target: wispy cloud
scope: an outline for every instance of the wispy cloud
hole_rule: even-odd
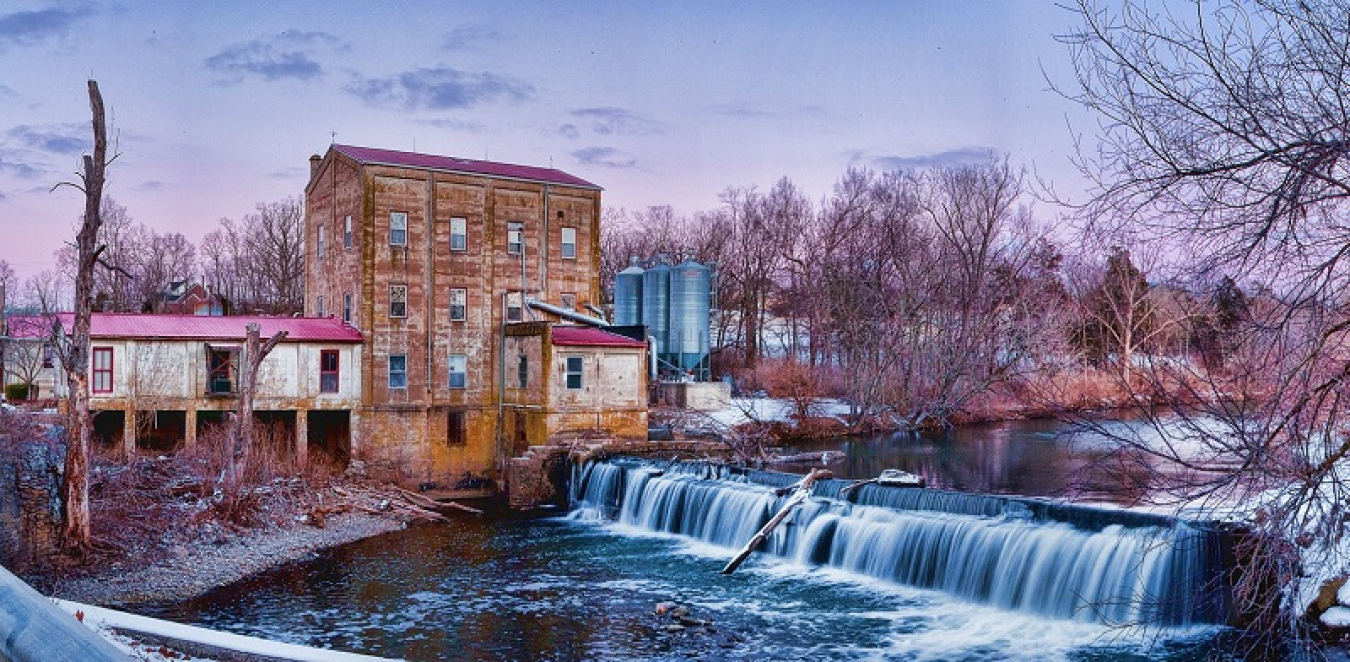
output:
[[[30,164],[15,160],[12,156],[0,154],[0,173],[6,173],[20,178],[29,179],[34,179],[43,175],[44,170],[34,167]]]
[[[7,131],[6,135],[28,148],[62,155],[79,154],[91,147],[91,139],[88,134],[88,126],[83,124],[70,123],[66,124],[42,126],[28,125],[16,126]]]
[[[268,38],[255,40],[230,46],[205,60],[203,65],[218,76],[221,82],[236,83],[248,77],[258,77],[268,81],[289,80],[312,81],[323,76],[324,68],[319,60],[321,51],[341,50],[344,46],[338,38],[328,33],[290,31]]]
[[[779,114],[761,108],[748,106],[737,104],[716,104],[705,107],[708,113],[716,115],[733,118],[754,120],[775,117]]]
[[[148,180],[143,182],[136,187],[137,190],[151,192],[156,192],[164,190],[169,187],[167,183],[159,180]]]
[[[854,152],[849,160],[854,164],[865,164],[884,171],[919,169],[935,167],[953,167],[988,163],[995,151],[986,147],[965,147],[928,154],[908,156],[889,155],[885,156],[870,155],[864,152]]]
[[[647,135],[663,133],[666,129],[663,124],[626,109],[615,107],[593,107],[574,110],[570,112],[571,116],[586,124],[590,131],[598,135]],[[558,131],[567,137],[576,137],[581,130],[574,124],[564,124]]]
[[[437,118],[435,119],[420,120],[418,123],[437,128],[459,131],[470,133],[484,133],[488,128],[484,123],[465,120],[445,118]]]
[[[291,166],[279,168],[268,173],[266,176],[272,179],[289,180],[300,178],[308,178],[309,174],[309,165],[303,166]]]
[[[574,151],[570,154],[584,165],[591,165],[622,169],[632,168],[637,165],[636,158],[619,150],[608,147],[592,147]]]
[[[411,110],[443,110],[460,109],[497,101],[518,102],[534,97],[535,89],[528,83],[489,72],[473,73],[446,67],[416,69],[392,77],[360,79],[347,86],[347,91],[371,105]]]
[[[77,22],[89,15],[92,10],[87,8],[73,9],[53,9],[23,11],[0,15],[0,49],[9,46],[29,46],[66,34]]]
[[[487,26],[477,25],[458,26],[446,36],[441,49],[448,51],[461,51],[477,49],[482,44],[501,41],[505,38],[501,32]]]

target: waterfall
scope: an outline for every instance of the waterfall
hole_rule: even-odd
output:
[[[1215,533],[1158,515],[1088,508],[1021,498],[967,494],[925,489],[867,486],[839,498],[844,481],[823,482],[812,499],[797,509],[760,550],[805,564],[829,566],[909,586],[941,591],[970,601],[1051,618],[1125,625],[1213,623],[1227,621],[1227,605],[1221,585],[1220,543]],[[674,463],[664,466],[629,459],[588,463],[573,469],[572,500],[577,512],[597,512],[601,517],[650,530],[682,535],[729,548],[739,548],[777,511],[781,500],[773,488],[792,484],[798,477],[770,472],[736,471],[701,463]]]

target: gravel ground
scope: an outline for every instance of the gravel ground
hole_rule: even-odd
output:
[[[181,545],[173,549],[166,559],[147,566],[137,566],[129,562],[116,563],[92,575],[59,579],[53,587],[52,596],[116,609],[143,603],[187,600],[290,561],[300,560],[311,552],[402,529],[405,524],[393,518],[355,512],[329,516],[322,529],[297,523],[289,527],[246,531],[242,534],[221,533],[211,541],[194,545]]]

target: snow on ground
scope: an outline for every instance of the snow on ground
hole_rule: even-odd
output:
[[[794,401],[764,397],[750,397],[748,398],[733,398],[730,407],[719,411],[707,412],[706,415],[721,426],[730,427],[755,421],[764,422],[789,422],[796,411]],[[815,401],[809,410],[812,416],[842,418],[849,413],[850,407],[848,403],[833,399],[821,399]]]

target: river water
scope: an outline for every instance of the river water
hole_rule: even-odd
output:
[[[186,603],[162,606],[151,611],[174,620],[291,642],[417,660],[725,659],[730,660],[885,659],[908,660],[1190,660],[1213,654],[1222,628],[1201,624],[1129,629],[1073,611],[1056,615],[950,591],[906,585],[865,572],[761,552],[732,576],[718,573],[738,545],[715,544],[716,537],[662,533],[633,516],[601,519],[593,509],[565,516],[513,521],[456,520],[450,524],[417,528],[335,549]],[[1045,423],[1019,423],[964,430],[947,438],[892,436],[834,443],[849,459],[834,466],[838,473],[868,477],[889,466],[921,472],[937,485],[998,493],[1060,494],[1077,482],[1074,470],[1090,460]],[[917,514],[931,524],[957,523],[998,533],[1019,527],[1037,529],[1026,521],[929,512]],[[666,601],[690,610],[683,629],[656,608]]]

